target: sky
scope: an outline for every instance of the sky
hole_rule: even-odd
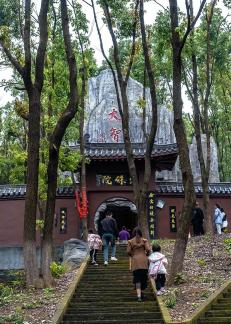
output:
[[[89,37],[92,48],[95,50],[95,57],[99,66],[103,59],[100,47],[97,33],[93,17],[92,8],[88,5],[82,1],[83,9],[89,21]],[[157,0],[158,3],[161,3],[162,7],[153,1],[145,3],[145,23],[152,24],[155,20],[156,15],[159,10],[163,10],[162,6],[167,8],[170,0]],[[104,43],[104,49],[107,54],[108,50],[112,45],[111,39],[106,26],[103,23],[101,19],[102,15],[100,8],[96,8],[97,16],[99,19],[99,24],[102,36]],[[9,93],[5,92],[3,88],[0,88],[0,107],[7,103],[9,100],[13,100]],[[11,75],[11,69],[0,69],[0,80],[9,79]],[[184,111],[189,112],[191,111],[191,103],[187,99],[187,98],[184,94],[184,88],[182,92],[183,97],[184,107]],[[178,0],[178,5],[181,10],[185,12],[185,0]],[[194,15],[197,11],[201,0],[194,0]],[[222,8],[224,14],[227,14],[227,9],[223,5],[221,0],[218,3],[218,7]],[[40,0],[36,0],[36,1],[39,6]],[[89,2],[91,0],[85,0]]]

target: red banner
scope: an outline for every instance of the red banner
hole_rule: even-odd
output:
[[[87,199],[86,188],[82,188],[81,198],[80,196],[80,192],[76,190],[75,193],[76,203],[76,207],[80,217],[80,219],[85,218],[87,217],[88,213],[88,203]]]

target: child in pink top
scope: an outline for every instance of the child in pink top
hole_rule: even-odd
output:
[[[91,262],[92,264],[97,266],[98,265],[97,260],[97,256],[98,250],[101,250],[102,248],[102,241],[99,235],[94,233],[92,229],[89,229],[88,232],[88,243],[90,251]]]
[[[168,263],[168,262],[165,256],[161,253],[160,254],[161,248],[159,244],[153,244],[152,249],[152,253],[149,257],[149,276],[155,280],[156,287],[157,291],[157,295],[161,295],[165,290],[164,285],[165,287],[166,277],[167,271],[165,267]]]

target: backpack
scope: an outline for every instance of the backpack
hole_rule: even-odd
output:
[[[164,258],[164,256],[161,260],[160,258],[159,260],[154,262],[150,261],[149,274],[150,277],[154,279],[156,279],[156,278],[158,274],[159,270],[161,267],[163,263],[162,261]]]

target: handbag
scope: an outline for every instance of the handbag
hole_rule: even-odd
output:
[[[222,227],[223,228],[227,228],[228,226],[228,221],[226,219],[224,222],[223,220]]]

